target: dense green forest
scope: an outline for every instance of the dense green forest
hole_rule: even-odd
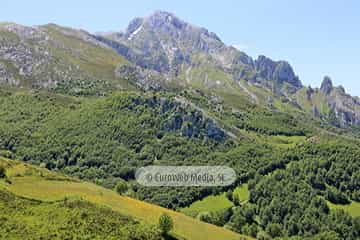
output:
[[[244,104],[242,109],[234,112],[227,104],[219,111],[206,96],[196,97],[187,92],[182,93],[180,97],[190,100],[202,109],[177,100],[174,94],[156,93],[117,92],[105,97],[75,97],[39,91],[29,91],[2,89],[0,93],[0,152],[3,156],[36,164],[105,186],[113,189],[119,181],[126,180],[129,190],[125,193],[133,197],[173,209],[184,207],[207,196],[232,190],[243,183],[249,183],[250,198],[247,203],[234,206],[222,212],[199,216],[201,220],[229,228],[244,234],[266,238],[301,236],[317,239],[357,239],[360,235],[360,218],[343,211],[330,209],[327,203],[346,204],[360,201],[360,149],[358,140],[330,134],[324,130],[316,130],[319,124],[307,118],[305,122],[291,115]],[[139,167],[153,164],[184,165],[227,165],[234,168],[239,178],[234,185],[224,188],[145,188],[134,182],[134,172]]]

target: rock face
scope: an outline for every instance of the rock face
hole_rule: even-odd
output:
[[[331,77],[325,76],[321,85],[320,90],[323,94],[328,95],[330,94],[333,89],[333,84],[331,79],[329,78]]]
[[[125,79],[141,88],[145,90],[160,90],[165,83],[165,79],[162,75],[157,72],[150,69],[146,69],[139,67],[124,65],[119,65],[115,70],[115,75],[116,77]]]
[[[273,80],[281,84],[286,83],[293,87],[294,92],[295,91],[301,88],[302,88],[302,84],[298,77],[294,73],[293,69],[289,63],[284,61],[279,61],[277,62],[270,59],[264,56],[259,56],[257,60],[255,62],[255,69],[261,78]]]
[[[160,97],[159,102],[161,109],[161,113],[172,112],[167,121],[165,121],[162,127],[164,131],[180,131],[180,134],[185,137],[192,138],[192,137],[204,139],[211,139],[219,142],[223,141],[229,137],[224,130],[219,127],[212,119],[207,117],[200,111],[183,102],[179,101],[172,102]]]
[[[151,16],[144,18],[136,18],[130,22],[125,32],[111,34],[106,36],[102,36],[102,40],[106,43],[106,39],[111,40],[114,46],[118,43],[121,47],[117,46],[118,53],[127,55],[130,61],[142,67],[152,69],[162,73],[176,72],[181,64],[190,64],[192,54],[201,53],[213,54],[225,47],[217,35],[203,28],[196,27],[181,20],[171,13],[161,11],[157,11]],[[124,50],[127,48],[132,50]]]
[[[353,97],[347,94],[342,86],[334,87],[331,78],[327,76],[325,76],[321,85],[320,89],[320,93],[323,95],[331,113],[333,113],[337,120],[337,125],[340,127],[347,127],[353,125],[360,125],[360,104],[356,97]]]
[[[20,82],[19,80],[15,78],[14,74],[9,70],[7,68],[5,64],[0,62],[0,83],[3,84],[7,84],[15,86],[19,86]]]
[[[288,62],[282,61],[276,62],[261,55],[256,62],[249,56],[233,47],[226,46],[216,34],[211,32],[204,28],[198,27],[183,21],[173,14],[162,11],[158,11],[153,14],[144,18],[136,18],[130,22],[124,32],[121,32],[95,36],[97,39],[115,50],[134,64],[143,68],[150,69],[166,75],[170,79],[175,79],[181,75],[187,75],[189,71],[194,70],[198,72],[209,68],[216,69],[232,76],[235,81],[243,79],[260,85],[267,88],[273,85],[271,82],[275,82],[279,85],[287,84],[289,90],[294,92],[303,86]],[[207,82],[206,76],[203,82]]]

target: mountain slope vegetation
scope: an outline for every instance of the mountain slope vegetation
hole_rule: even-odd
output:
[[[154,223],[163,211],[170,214],[176,225],[171,236],[180,239],[238,239],[246,236],[263,239],[360,239],[359,209],[360,197],[360,103],[359,98],[348,95],[342,86],[334,87],[331,78],[325,76],[321,88],[305,87],[290,64],[285,61],[276,61],[264,56],[253,59],[235,48],[224,44],[216,34],[183,21],[171,13],[158,11],[147,17],[134,19],[125,31],[108,34],[94,34],[53,24],[29,27],[11,23],[0,23],[0,156],[13,160],[0,160],[6,169],[6,177],[0,171],[0,206],[7,213],[0,216],[6,227],[1,233],[10,238],[18,238],[26,232],[37,237],[60,238],[68,231],[74,237],[136,239],[157,239],[161,238]],[[225,165],[233,168],[237,175],[236,183],[226,187],[143,187],[135,181],[135,170],[147,165]],[[59,224],[70,224],[73,217],[83,234],[76,236],[74,228],[62,229]],[[109,218],[103,222],[106,232],[94,227],[97,215]],[[48,220],[47,215],[54,210],[54,221],[37,231],[39,222]],[[110,191],[120,184],[125,185],[123,193],[127,198]],[[11,222],[7,221],[8,213],[19,216]],[[11,201],[22,207],[17,211]]]
[[[0,180],[1,201],[0,206],[5,210],[1,212],[1,218],[6,224],[6,228],[1,228],[1,236],[7,236],[22,237],[26,230],[30,234],[28,239],[37,239],[42,236],[48,239],[60,239],[67,234],[74,238],[87,239],[91,238],[100,239],[162,239],[156,226],[159,217],[163,212],[168,214],[174,219],[174,237],[181,239],[239,239],[241,236],[228,230],[216,227],[196,220],[179,213],[119,195],[113,191],[105,189],[96,185],[60,175],[43,168],[34,167],[30,165],[15,161],[1,158],[0,163],[6,170],[7,180]],[[15,214],[16,218],[8,219],[14,222],[8,222],[6,212]],[[37,229],[38,225],[49,223],[41,229]],[[17,228],[10,228],[11,224],[15,224]],[[46,221],[51,215],[51,222]],[[54,232],[49,232],[52,228]],[[27,221],[23,222],[24,217]]]

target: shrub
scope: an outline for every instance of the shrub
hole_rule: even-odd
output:
[[[282,236],[282,228],[280,224],[274,223],[272,223],[268,225],[266,229],[267,233],[273,238]]]
[[[229,189],[226,193],[226,198],[231,201],[233,201],[233,192]]]
[[[122,195],[126,192],[128,191],[128,187],[127,183],[123,180],[119,180],[121,181],[118,181],[115,187],[115,191],[121,195]]]
[[[169,234],[167,233],[173,229],[173,221],[171,217],[167,214],[165,213],[161,215],[159,219],[159,227],[162,232],[164,235]]]
[[[6,176],[6,169],[2,166],[0,166],[0,178],[5,178]]]

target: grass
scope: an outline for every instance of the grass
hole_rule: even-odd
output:
[[[265,136],[264,139],[266,142],[272,145],[282,148],[292,148],[296,146],[296,144],[303,142],[305,142],[306,138],[305,136],[289,136],[278,135],[274,136]]]
[[[330,202],[327,202],[330,209],[341,209],[349,213],[351,216],[356,217],[360,217],[360,202],[358,202],[352,201],[351,203],[346,205],[334,204]]]
[[[215,212],[223,210],[229,208],[233,206],[233,203],[226,198],[225,193],[222,194],[214,196],[209,196],[201,200],[195,202],[190,205],[189,207],[181,209],[181,212],[193,217],[196,217],[199,213],[204,212]]]
[[[7,184],[3,181],[0,181],[0,189],[4,189],[18,196],[41,201],[50,202],[61,200],[65,198],[71,198],[76,197],[100,205],[109,207],[113,210],[123,215],[130,216],[149,223],[156,223],[159,217],[162,213],[166,213],[170,215],[174,221],[174,234],[186,239],[240,239],[241,235],[235,233],[226,229],[198,221],[181,213],[176,212],[154,205],[150,204],[127,197],[121,196],[114,192],[91,183],[85,182],[66,180],[59,178],[61,180],[46,180],[54,174],[44,169],[41,169],[15,161],[0,159],[0,163],[6,166],[7,170],[7,174],[12,184]],[[32,169],[29,172],[25,169]],[[23,174],[27,171],[29,174]]]
[[[115,212],[108,208],[77,199],[55,202],[51,203],[35,201],[17,197],[10,193],[0,189],[0,239],[54,239],[58,240],[65,239],[104,239],[108,240],[115,239],[131,239],[130,236],[134,235],[134,230],[139,233],[146,234],[150,233],[155,237],[147,239],[153,239],[160,234],[154,227],[147,227],[143,224],[140,224],[133,219]]]
[[[249,199],[250,194],[248,188],[248,184],[242,184],[242,185],[237,187],[233,192],[233,194],[239,195],[238,196],[239,198],[241,203],[244,203],[248,201]]]
[[[197,201],[193,203],[188,207],[181,209],[181,212],[184,213],[189,216],[196,217],[199,213],[204,212],[216,212],[221,211],[234,206],[232,202],[226,198],[225,193],[222,193],[222,194],[214,196],[209,196],[204,198],[204,199]],[[249,197],[248,185],[247,184],[243,184],[235,189],[234,188],[233,194],[234,194],[238,195],[239,199],[240,199],[241,203],[246,203],[248,201]]]

